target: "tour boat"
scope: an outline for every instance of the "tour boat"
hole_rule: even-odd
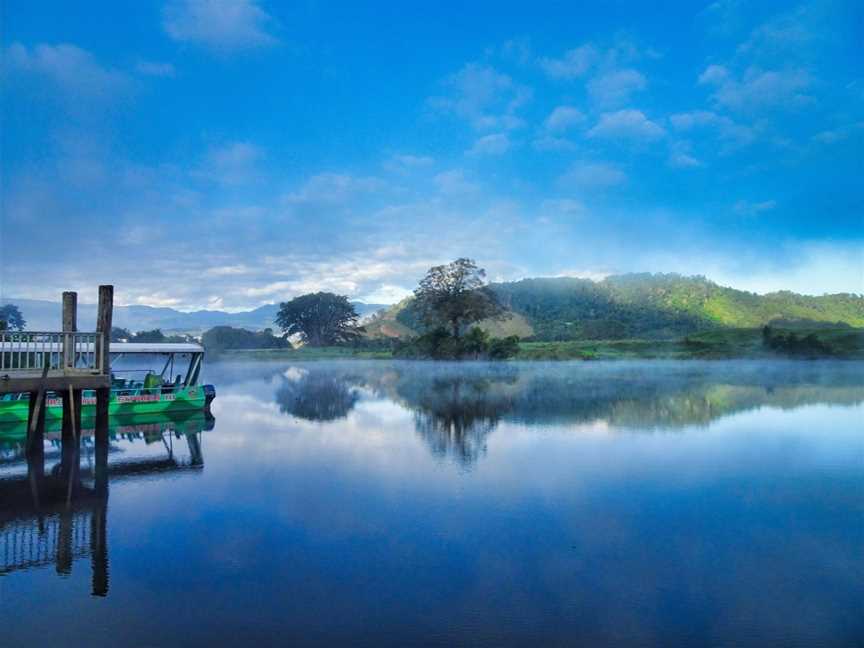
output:
[[[215,395],[215,388],[211,385],[198,385],[205,348],[195,343],[112,343],[110,348],[111,362],[111,392],[109,406],[109,416],[182,412],[208,409]],[[29,420],[29,392],[0,396],[0,423],[12,423]],[[59,394],[48,392],[46,396],[46,422],[52,419],[62,419],[62,400]],[[96,393],[85,389],[82,395],[81,419],[95,417]]]

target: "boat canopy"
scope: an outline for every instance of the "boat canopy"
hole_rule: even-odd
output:
[[[110,342],[110,354],[203,354],[205,350],[203,346],[195,343],[134,343]],[[0,352],[25,353],[31,352],[40,353],[57,353],[62,352],[63,346],[61,342],[53,341],[46,342],[40,341],[22,341],[14,340],[0,342]],[[91,342],[75,342],[75,353],[94,353],[95,345]]]
[[[111,342],[110,347],[110,353],[139,354],[171,354],[204,353],[204,349],[201,345],[193,343],[147,343]]]

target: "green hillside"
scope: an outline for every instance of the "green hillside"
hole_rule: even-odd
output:
[[[612,339],[674,339],[695,333],[727,328],[755,328],[765,324],[782,322],[783,327],[802,326],[812,328],[821,325],[864,327],[864,296],[849,294],[807,296],[785,291],[762,295],[720,286],[702,277],[644,273],[613,276],[599,282],[574,278],[541,278],[494,284],[490,286],[513,314],[508,320],[482,323],[483,328],[498,336],[513,334],[538,341]],[[367,328],[373,337],[402,337],[423,329],[410,298],[382,312]]]

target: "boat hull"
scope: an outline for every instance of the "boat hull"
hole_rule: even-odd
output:
[[[109,416],[120,416],[150,414],[170,414],[178,412],[185,412],[205,409],[208,402],[205,386],[193,386],[170,393],[143,393],[131,394],[120,391],[112,392],[109,404]],[[27,422],[29,414],[29,400],[0,401],[0,424],[8,423]],[[59,396],[49,395],[45,412],[46,421],[62,419],[62,400]],[[81,419],[94,418],[96,401],[95,392],[85,391],[82,398]]]

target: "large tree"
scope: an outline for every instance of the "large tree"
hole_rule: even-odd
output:
[[[466,327],[483,319],[499,317],[505,312],[497,297],[486,285],[484,269],[478,267],[472,259],[460,258],[448,264],[430,268],[414,292],[417,308],[428,325],[447,326],[454,337],[458,337]]]
[[[26,323],[18,307],[13,304],[8,304],[0,307],[0,330],[24,330]]]
[[[311,346],[324,346],[338,344],[356,339],[363,330],[358,324],[359,317],[347,297],[325,292],[318,292],[297,297],[288,302],[281,303],[280,308],[275,321],[286,335],[299,334],[304,342]]]

